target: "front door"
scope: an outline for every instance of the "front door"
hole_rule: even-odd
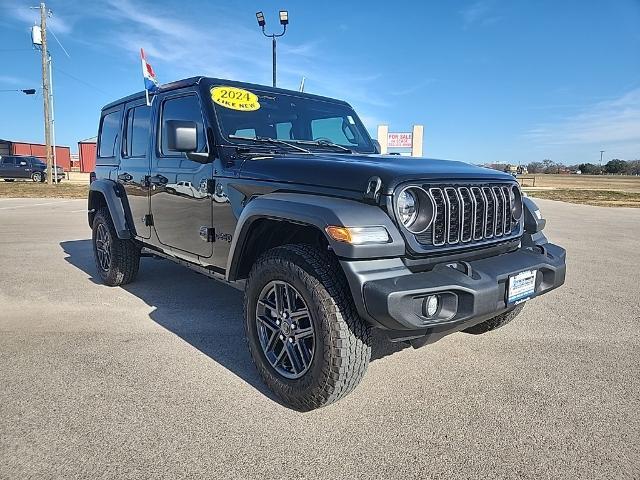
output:
[[[206,152],[208,148],[205,132],[205,124],[199,97],[196,91],[183,92],[176,94],[163,96],[155,99],[158,104],[158,118],[156,139],[158,144],[153,153],[150,187],[151,211],[155,230],[160,244],[203,258],[210,258],[213,253],[213,215],[211,195],[208,191],[209,182],[213,179],[213,164],[203,164],[190,160],[184,153],[169,151],[165,130],[166,122],[170,120],[191,121],[197,123],[198,152]]]
[[[150,172],[150,166],[151,124],[151,109],[143,101],[126,105],[124,116],[121,146],[121,159],[117,177],[117,181],[122,185],[125,191],[131,217],[137,236],[145,239],[150,238],[151,227],[149,218],[150,208],[148,179]]]
[[[15,157],[15,167],[16,175],[15,173],[16,178],[31,178],[31,168],[32,158],[27,158]]]
[[[17,169],[15,165],[15,157],[11,156],[3,156],[0,161],[0,177],[9,178],[16,178],[17,174]]]

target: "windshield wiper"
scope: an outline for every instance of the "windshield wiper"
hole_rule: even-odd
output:
[[[232,139],[254,141],[264,143],[274,144],[279,145],[283,145],[305,153],[312,154],[310,150],[290,143],[285,141],[268,137],[248,137],[231,134],[227,136]]]
[[[352,153],[352,150],[348,148],[325,139],[321,139],[317,140],[310,141],[300,140],[293,140],[294,142],[308,145],[312,145],[332,147],[339,149],[347,153]]]

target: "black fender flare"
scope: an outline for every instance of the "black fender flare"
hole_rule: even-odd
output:
[[[89,223],[92,228],[92,218],[95,213],[96,205],[95,195],[101,194],[107,206],[117,234],[119,239],[128,239],[132,238],[131,230],[128,226],[127,217],[125,211],[125,207],[122,200],[123,192],[117,183],[113,180],[102,179],[91,182],[89,190]]]
[[[399,257],[405,255],[405,244],[402,236],[388,215],[380,207],[352,200],[311,194],[291,193],[270,193],[253,198],[242,211],[238,220],[230,249],[227,265],[227,280],[237,280],[237,270],[251,226],[256,220],[263,219],[282,220],[314,227],[321,231],[330,246],[339,258],[359,259]],[[324,230],[329,225],[350,227],[359,226],[385,226],[391,239],[389,243],[379,244],[353,245],[333,240]]]

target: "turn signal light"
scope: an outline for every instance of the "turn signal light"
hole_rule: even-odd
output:
[[[325,230],[330,237],[336,241],[357,245],[377,243],[388,243],[390,240],[389,234],[385,227],[381,226],[353,227],[335,226],[327,226]]]

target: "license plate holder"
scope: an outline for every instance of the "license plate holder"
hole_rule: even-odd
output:
[[[535,295],[535,290],[537,270],[527,270],[511,276],[508,278],[507,287],[507,304],[510,305],[521,303],[531,298]]]

